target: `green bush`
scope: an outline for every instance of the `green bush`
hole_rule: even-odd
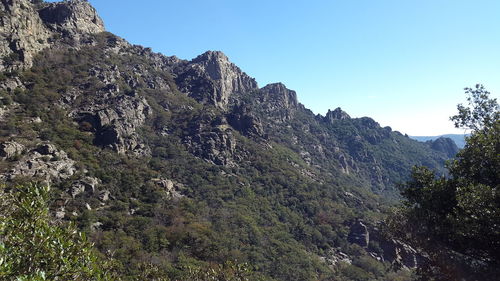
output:
[[[114,280],[106,270],[107,263],[98,257],[85,235],[77,231],[74,226],[51,221],[47,204],[49,197],[49,187],[35,184],[30,184],[23,186],[18,186],[8,190],[4,187],[0,191],[0,280]]]

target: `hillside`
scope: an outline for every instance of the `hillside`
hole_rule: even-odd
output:
[[[444,174],[444,161],[450,157],[447,151],[421,143],[379,124],[371,118],[352,118],[338,107],[324,116],[315,115],[297,100],[296,93],[279,82],[261,87],[221,52],[209,51],[189,61],[152,52],[105,31],[102,20],[85,0],[35,4],[27,0],[2,1],[0,7],[1,106],[0,113],[0,177],[7,185],[29,181],[42,181],[53,185],[53,214],[56,219],[76,222],[79,228],[87,233],[101,253],[111,253],[124,277],[132,279],[140,273],[144,264],[153,264],[173,280],[181,278],[189,268],[202,268],[211,263],[222,264],[228,261],[246,262],[255,268],[255,280],[390,280],[394,275],[407,276],[406,272],[393,273],[393,268],[414,267],[419,258],[415,251],[395,241],[386,241],[375,227],[397,195],[396,184],[408,179],[412,165],[425,165]]]

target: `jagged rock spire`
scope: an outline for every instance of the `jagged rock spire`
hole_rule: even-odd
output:
[[[324,119],[329,122],[333,122],[336,120],[344,120],[352,118],[344,111],[339,107],[332,111],[330,110],[329,109]]]

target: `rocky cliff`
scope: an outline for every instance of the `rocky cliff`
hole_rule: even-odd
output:
[[[69,39],[77,40],[83,34],[104,32],[104,26],[102,21],[97,14],[95,10],[88,2],[82,1],[71,1],[56,3],[43,3],[38,5],[34,5],[28,1],[20,0],[4,0],[0,6],[0,56],[3,60],[0,64],[0,71],[16,70],[28,68],[32,66],[34,56],[42,50],[50,46],[62,37]]]
[[[180,90],[200,102],[210,104],[225,110],[231,96],[247,92],[258,88],[255,80],[243,72],[235,65],[229,61],[228,57],[221,52],[217,51],[209,51],[188,62],[181,63],[175,67],[176,81]]]

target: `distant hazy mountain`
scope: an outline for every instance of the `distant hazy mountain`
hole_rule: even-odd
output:
[[[435,140],[441,137],[448,138],[452,139],[456,144],[459,148],[463,148],[465,145],[465,136],[467,136],[467,134],[444,134],[446,135],[432,136],[410,136],[410,138],[414,139],[421,142],[425,142],[431,140]]]

